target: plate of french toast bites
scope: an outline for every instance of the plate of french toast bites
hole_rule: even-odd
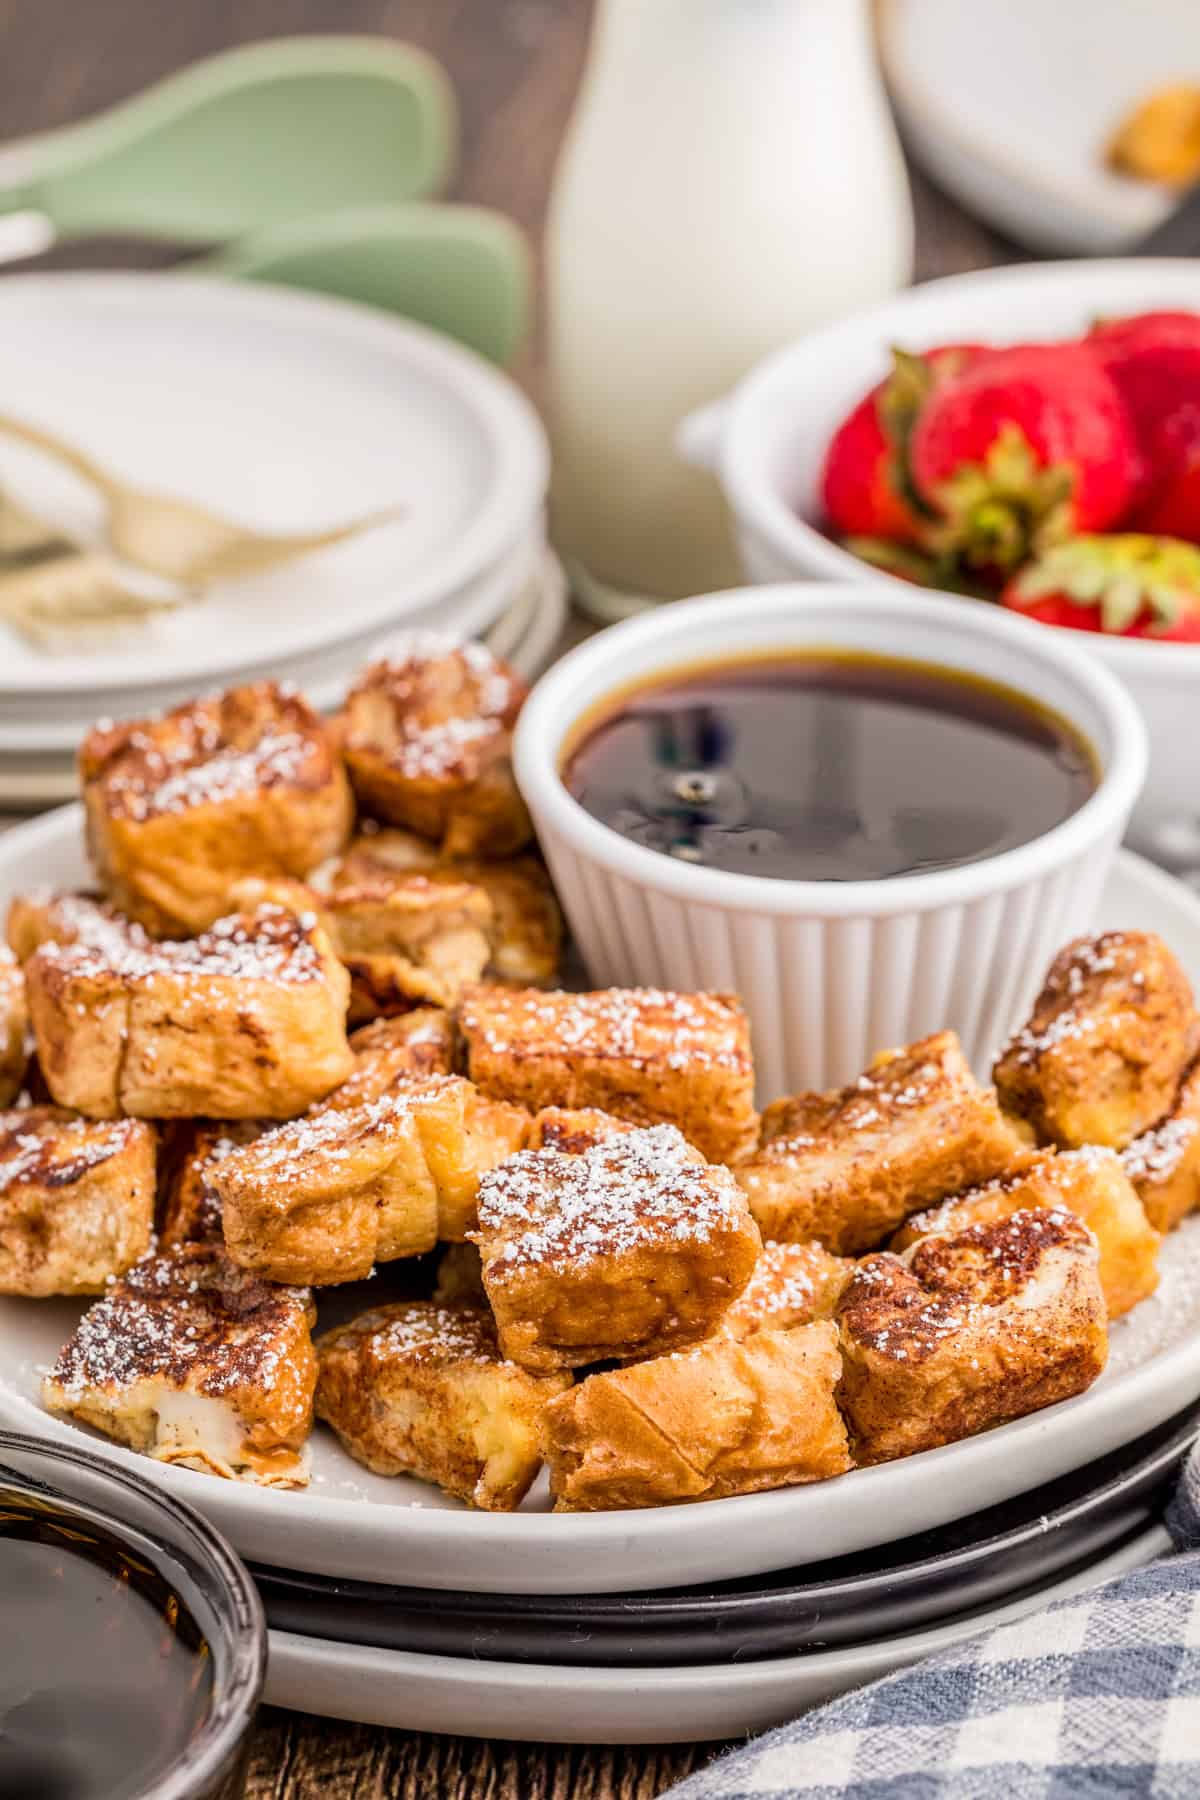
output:
[[[1029,1015],[980,1081],[950,1030],[881,1053],[844,1089],[755,1100],[751,1021],[733,994],[564,987],[564,927],[508,759],[523,684],[485,649],[412,637],[365,670],[329,721],[291,689],[259,681],[146,720],[97,726],[80,754],[81,803],[0,842],[7,943],[0,965],[0,1415],[64,1435],[86,1428],[209,1511],[249,1555],[331,1573],[493,1588],[662,1585],[841,1554],[991,1503],[1131,1440],[1196,1395],[1200,1373],[1200,1027],[1184,960],[1200,967],[1200,907],[1179,888],[1126,858],[1105,905],[1135,908],[1138,923],[1065,946]]]

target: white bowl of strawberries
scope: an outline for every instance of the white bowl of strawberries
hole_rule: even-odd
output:
[[[1200,262],[1128,259],[1003,268],[934,282],[813,333],[759,365],[728,398],[683,423],[682,453],[717,472],[734,513],[743,561],[750,580],[862,578],[865,563],[889,579],[971,595],[1019,610],[1074,638],[1126,681],[1145,714],[1151,740],[1151,773],[1132,825],[1135,840],[1181,864],[1200,866],[1200,753],[1193,747],[1200,704]]]

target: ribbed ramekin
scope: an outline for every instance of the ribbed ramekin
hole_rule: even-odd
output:
[[[1147,739],[1137,708],[1110,672],[1037,624],[983,605],[872,582],[791,584],[733,590],[665,607],[604,631],[569,654],[539,682],[522,712],[515,741],[516,771],[577,944],[595,984],[735,991],[751,1018],[761,1098],[847,1081],[880,1049],[952,1026],[975,1064],[982,1065],[1028,1005],[1054,952],[1089,925],[1104,880],[1145,775]],[[571,729],[588,709],[622,686],[705,659],[804,648],[867,650],[988,676],[1054,709],[1081,730],[1097,752],[1102,776],[1093,795],[1067,821],[1026,845],[959,868],[869,882],[796,882],[699,868],[632,843],[585,812],[559,777],[562,752]]]

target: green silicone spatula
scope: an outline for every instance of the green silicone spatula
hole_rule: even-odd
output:
[[[421,52],[382,38],[333,36],[276,40],[228,52],[192,65],[116,107],[74,126],[0,146],[0,212],[23,215],[11,224],[18,244],[25,229],[27,251],[64,236],[124,234],[202,244],[350,205],[392,204],[436,194],[447,178],[455,151],[456,119],[452,91],[440,66]],[[7,221],[0,218],[0,254]]]
[[[510,361],[525,336],[529,324],[531,276],[528,248],[520,230],[504,216],[486,209],[459,205],[415,204],[395,207],[364,207],[257,231],[183,266],[187,273],[205,272],[308,289],[375,306],[440,330],[501,365]]]

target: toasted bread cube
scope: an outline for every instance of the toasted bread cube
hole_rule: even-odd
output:
[[[149,941],[142,929],[106,903],[90,895],[47,889],[27,891],[14,897],[9,906],[6,923],[6,936],[19,962],[25,963],[43,943],[71,944],[84,942],[99,950],[107,948],[126,949],[130,942],[145,944]]]
[[[397,646],[394,655],[371,664],[348,694],[339,722],[343,751],[362,810],[389,824],[407,827],[439,845],[447,856],[505,855],[521,849],[533,836],[529,816],[513,781],[510,758],[511,732],[527,690],[520,678],[481,644],[452,645],[428,634],[414,634]]]
[[[835,1256],[818,1243],[799,1244],[767,1242],[746,1288],[724,1316],[721,1331],[741,1340],[763,1330],[787,1330],[831,1317],[855,1267],[853,1261]]]
[[[520,984],[541,985],[555,978],[564,934],[561,915],[546,871],[538,860],[530,855],[507,860],[445,859],[436,847],[412,832],[378,829],[355,839],[327,880],[333,894],[343,887],[381,886],[419,875],[437,883],[471,883],[483,892],[490,908],[486,926],[490,971],[499,979]]]
[[[567,1154],[580,1154],[609,1139],[640,1129],[637,1125],[596,1108],[545,1107],[534,1114],[528,1148],[533,1149],[554,1149]]]
[[[1064,1208],[1079,1218],[1095,1237],[1099,1251],[1099,1272],[1109,1320],[1117,1319],[1153,1292],[1158,1283],[1159,1232],[1153,1228],[1116,1152],[1097,1146],[1072,1151],[1044,1152],[1027,1157],[997,1180],[910,1218],[889,1245],[898,1254],[923,1237],[953,1235],[970,1224],[1007,1218],[1019,1210]]]
[[[53,1107],[31,1106],[0,1114],[0,1293],[41,1296],[101,1293],[109,1280],[130,1268],[149,1249],[154,1223],[156,1140],[153,1128],[135,1120],[96,1122]]]
[[[569,1375],[532,1374],[502,1359],[492,1318],[485,1308],[414,1301],[371,1310],[319,1340],[318,1416],[331,1425],[350,1455],[380,1475],[411,1474],[480,1509],[513,1511],[520,1503],[541,1466],[540,1429],[546,1403],[571,1385]]]
[[[728,1170],[699,1163],[677,1129],[660,1125],[608,1140],[577,1156],[550,1150],[521,1153],[484,1176],[479,1185],[476,1242],[481,1250],[484,1283],[507,1358],[534,1370],[569,1368],[608,1358],[629,1362],[696,1342],[711,1333],[750,1279],[762,1245],[744,1200]]]
[[[337,876],[323,903],[336,950],[351,974],[351,1019],[357,1021],[409,1010],[418,1001],[445,1007],[455,1002],[462,988],[478,980],[489,960],[492,906],[484,890],[463,877],[435,880],[421,873],[400,876],[364,877],[352,882]]]
[[[141,1260],[84,1314],[43,1385],[43,1402],[49,1411],[72,1418],[157,1459],[221,1477],[269,1486],[298,1487],[309,1480],[304,1445],[311,1431],[317,1364],[310,1333],[315,1314],[307,1291],[265,1283],[241,1270],[215,1245],[189,1244]]]
[[[260,682],[187,703],[157,718],[96,727],[83,742],[79,756],[90,852],[108,895],[122,911],[157,936],[179,936],[203,930],[228,911],[227,892],[238,876],[303,876],[347,841],[352,821],[352,804],[346,776],[330,730],[299,694],[271,682]]]
[[[12,952],[0,943],[0,1106],[7,1106],[17,1095],[23,1082],[28,1061],[29,1016],[23,973]]]
[[[1100,1375],[1107,1357],[1106,1313],[1095,1240],[1080,1220],[1062,1209],[1024,1211],[969,1226],[953,1235],[922,1238],[902,1258],[885,1252],[861,1260],[837,1307],[843,1360],[840,1400],[857,1462],[878,1463],[946,1444],[1053,1404],[1085,1390]]]
[[[376,1021],[353,1032],[348,1042],[355,1062],[352,1073],[330,1097],[331,1102],[340,1106],[368,1103],[414,1078],[454,1072],[454,1029],[450,1013],[438,1008],[422,1007],[401,1015]]]
[[[1185,1072],[1172,1107],[1163,1119],[1131,1142],[1121,1153],[1123,1165],[1139,1196],[1151,1225],[1164,1234],[1171,1230],[1200,1205],[1200,1059],[1195,1060]]]
[[[25,964],[30,1010],[41,1068],[55,1101],[93,1116],[289,1118],[331,1091],[354,1067],[344,1028],[349,980],[315,921],[266,906],[256,915],[232,915],[195,940],[154,945],[137,932],[98,946],[81,939],[72,944],[44,943]]]
[[[975,1082],[955,1034],[948,1030],[876,1059],[867,1072],[847,1088],[778,1100],[764,1111],[760,1146],[734,1170],[766,1240],[817,1242],[838,1254],[852,1255],[877,1245],[913,1210],[995,1176],[1008,1166],[1019,1146],[990,1093]]]
[[[1186,975],[1167,947],[1151,932],[1111,932],[1070,943],[1053,962],[1027,1025],[1011,1040],[994,1067],[994,1080],[1005,1108],[1031,1121],[1041,1141],[1071,1148],[1090,1143],[1121,1149],[1170,1111],[1183,1071],[1197,1048],[1193,996]]]
[[[437,1192],[424,1152],[414,1105],[387,1095],[381,1101],[344,1110],[331,1106],[282,1126],[223,1158],[208,1177],[219,1201],[228,1251],[238,1264],[269,1279],[305,1285],[326,1285],[366,1278],[377,1262],[431,1250],[437,1239]],[[432,1077],[416,1104],[457,1110],[452,1082]]]
[[[169,1122],[164,1131],[159,1155],[159,1248],[166,1249],[183,1242],[224,1243],[221,1202],[210,1180],[212,1169],[234,1151],[253,1142],[269,1128],[264,1122],[253,1120],[212,1121],[196,1119]]]
[[[446,1244],[439,1259],[432,1297],[435,1302],[447,1305],[461,1304],[486,1309],[488,1304],[482,1278],[482,1264],[478,1248],[471,1242],[453,1242]]]
[[[827,1479],[851,1468],[846,1432],[834,1396],[841,1366],[836,1328],[828,1320],[791,1330],[763,1330],[742,1342],[723,1336],[686,1351],[589,1377],[546,1408],[544,1448],[557,1510],[585,1511],[653,1506],[688,1500],[711,1499]]]
[[[747,1018],[737,998],[717,993],[680,994],[651,989],[608,989],[585,993],[480,986],[466,992],[459,1007],[459,1027],[466,1049],[468,1075],[486,1092],[536,1110],[549,1106],[606,1110],[640,1125],[673,1124],[711,1162],[729,1161],[754,1144],[758,1122],[753,1099],[754,1078]]]

